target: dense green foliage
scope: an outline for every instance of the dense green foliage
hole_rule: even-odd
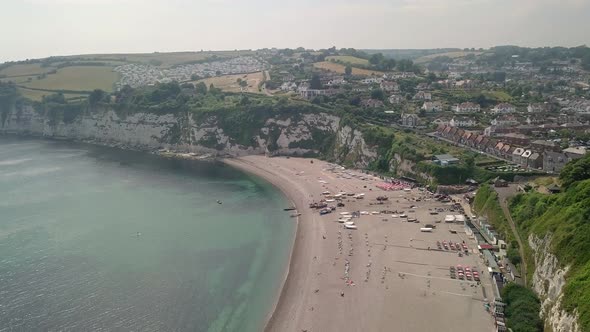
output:
[[[584,157],[573,161],[568,163],[560,173],[560,179],[564,187],[568,187],[572,184],[578,181],[581,181],[586,179],[590,179],[590,153]]]
[[[488,222],[495,228],[497,232],[507,243],[511,243],[514,237],[509,224],[503,212],[498,199],[498,194],[490,184],[483,184],[478,190],[474,200],[474,207],[476,212],[480,215],[488,217]]]
[[[512,329],[513,332],[539,332],[543,331],[543,322],[539,315],[541,306],[539,300],[533,291],[529,289],[514,283],[511,283],[502,289],[502,299],[507,305],[505,311],[508,327]]]
[[[567,282],[564,288],[564,297],[562,305],[570,313],[577,309],[580,317],[579,323],[584,331],[590,330],[590,190],[590,178],[571,182],[565,192],[559,194],[549,195],[538,193],[519,194],[511,202],[511,210],[520,230],[526,234],[535,234],[543,239],[548,234],[552,235],[550,251],[555,254],[563,266],[572,266],[566,277]],[[561,177],[566,181],[571,181],[571,176],[567,174]]]

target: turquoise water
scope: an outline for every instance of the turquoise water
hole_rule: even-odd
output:
[[[0,138],[0,331],[260,331],[279,290],[296,225],[281,208],[288,205],[285,197],[271,185],[221,164],[166,160],[147,154],[70,143]]]

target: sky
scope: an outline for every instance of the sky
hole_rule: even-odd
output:
[[[294,48],[301,46],[307,48],[351,47],[359,49],[472,47],[485,48],[498,45],[541,46],[567,46],[590,45],[590,0],[0,0],[0,62],[72,54],[254,49],[269,47]]]

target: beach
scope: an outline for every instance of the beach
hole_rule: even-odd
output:
[[[438,201],[428,192],[419,188],[393,186],[384,190],[383,180],[357,171],[351,171],[316,159],[252,156],[223,160],[226,164],[265,179],[280,189],[292,202],[300,214],[289,265],[280,295],[266,327],[267,331],[453,331],[461,330],[494,331],[493,318],[484,308],[485,303],[491,301],[491,282],[473,239],[466,233],[462,224],[441,222],[451,204]],[[481,275],[481,281],[452,279],[448,268],[458,265],[467,266]],[[335,207],[337,201],[344,205],[325,215],[320,215],[319,210],[310,208],[309,204],[335,195],[339,200],[328,199],[330,205]],[[457,251],[438,249],[437,242],[464,244],[468,252],[460,257]],[[358,229],[346,229],[337,219],[353,212],[361,212],[352,221]],[[428,224],[436,227],[432,230],[422,231]]]

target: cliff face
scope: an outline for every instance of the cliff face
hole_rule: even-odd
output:
[[[533,276],[533,290],[540,296],[542,303],[542,309],[541,314],[545,320],[545,324],[550,327],[552,332],[582,332],[578,324],[578,316],[577,312],[572,315],[561,309],[561,305],[563,298],[563,288],[566,282],[565,277],[570,267],[561,267],[556,256],[548,251],[550,247],[552,236],[547,234],[543,239],[531,234],[529,237],[529,245],[534,250],[535,268]]]
[[[365,143],[361,132],[348,126],[341,126],[339,117],[327,113],[291,114],[280,114],[270,117],[259,123],[242,123],[234,125],[225,124],[221,115],[212,115],[198,120],[191,113],[169,114],[136,113],[122,117],[113,110],[107,108],[83,113],[64,121],[66,117],[54,116],[36,110],[29,105],[9,111],[0,127],[0,133],[9,133],[22,134],[87,141],[109,145],[121,145],[142,150],[151,150],[163,148],[186,152],[207,153],[223,156],[236,156],[252,154],[289,155],[308,155],[321,154],[339,162],[347,161],[358,167],[363,167],[376,158],[376,153]],[[248,127],[249,131],[245,133],[235,128],[241,126]]]

